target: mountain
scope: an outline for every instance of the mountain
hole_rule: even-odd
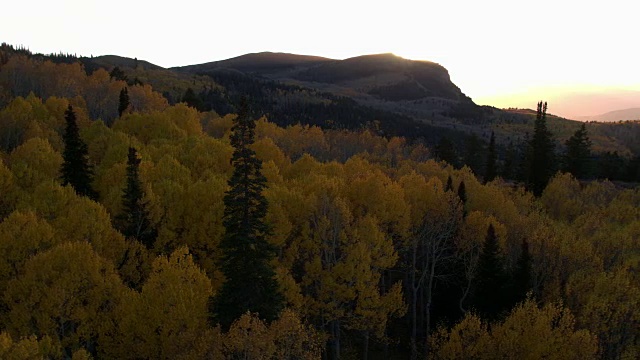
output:
[[[99,67],[110,68],[117,66],[121,68],[135,68],[140,66],[145,69],[152,70],[156,70],[165,69],[160,66],[151,63],[147,61],[135,59],[113,55],[106,55],[102,56],[87,58],[88,57],[81,58],[86,67],[89,64],[95,67]]]
[[[244,73],[253,74],[265,75],[294,70],[301,67],[305,68],[325,62],[331,62],[335,60],[322,57],[291,54],[285,53],[262,52],[247,54],[224,60],[173,68],[172,69],[180,72],[193,73],[209,72],[220,69],[233,69]]]
[[[176,68],[171,68],[179,72],[209,76],[218,82],[225,82],[224,78],[233,73],[238,76],[255,77],[261,81],[270,80],[283,84],[310,89],[335,96],[349,98],[364,106],[400,114],[420,122],[433,121],[443,122],[447,118],[455,117],[461,119],[480,118],[483,111],[470,100],[450,79],[448,71],[442,66],[433,62],[408,60],[391,54],[377,54],[360,56],[343,60],[335,60],[319,57],[266,52],[245,55],[226,60]]]
[[[592,116],[581,116],[576,118],[576,120],[583,121],[590,121],[611,122],[629,120],[640,120],[640,108],[629,108],[627,109],[617,110],[598,115]]]
[[[439,97],[452,100],[461,100],[463,96],[459,88],[452,83],[447,70],[440,65],[432,62],[407,60],[392,54],[379,54],[355,57],[340,61],[326,62],[293,75],[294,78],[302,81],[335,84],[355,88],[361,91],[387,101],[414,100],[430,97]]]

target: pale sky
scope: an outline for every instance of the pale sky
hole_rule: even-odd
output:
[[[408,59],[434,61],[447,68],[454,83],[477,103],[503,107],[534,107],[538,98],[550,101],[550,112],[562,115],[595,115],[601,108],[577,108],[562,99],[583,92],[597,92],[607,89],[640,94],[638,6],[631,0],[586,1],[550,0],[528,1],[521,0],[361,1],[337,0],[310,1],[296,0],[176,1],[170,6],[162,0],[119,0],[103,1],[51,0],[8,1],[0,14],[0,42],[25,46],[34,52],[68,52],[84,56],[113,54],[146,60],[164,67],[187,65],[219,60],[254,52],[269,51],[323,56],[338,59],[367,54],[391,52]]]

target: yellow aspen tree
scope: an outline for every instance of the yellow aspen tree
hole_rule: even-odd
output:
[[[32,191],[39,185],[44,182],[57,181],[60,175],[59,170],[62,163],[62,157],[59,153],[55,152],[47,140],[37,138],[33,138],[16,148],[11,154],[9,158],[10,168],[16,179],[16,184],[25,190]]]
[[[28,260],[21,275],[11,281],[4,295],[4,300],[8,308],[7,328],[13,336],[50,335],[55,345],[61,345],[64,356],[69,356],[76,350],[83,348],[92,353],[99,354],[106,350],[101,345],[105,335],[113,332],[113,311],[120,301],[125,288],[115,271],[112,264],[95,253],[87,242],[62,243],[46,252],[40,253]]]
[[[194,262],[186,247],[180,247],[169,256],[159,256],[153,263],[153,268],[140,293],[129,291],[118,309],[118,325],[117,334],[110,345],[108,357],[126,359],[149,358],[178,358],[189,353],[191,344],[198,341],[201,335],[207,331],[207,302],[212,293],[211,283],[205,274]]]

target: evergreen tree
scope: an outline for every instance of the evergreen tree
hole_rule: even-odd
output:
[[[483,175],[484,170],[484,148],[483,143],[477,135],[473,134],[465,137],[464,145],[463,164],[469,167],[474,173],[480,177]]]
[[[449,175],[447,179],[446,185],[445,187],[445,191],[453,191],[453,183],[451,175]]]
[[[238,116],[234,121],[230,140],[234,150],[231,161],[235,169],[228,183],[230,188],[226,193],[224,199],[225,207],[223,221],[226,231],[220,245],[223,252],[223,259],[221,267],[226,279],[221,289],[212,302],[212,320],[221,324],[226,330],[232,322],[248,311],[258,313],[260,317],[269,321],[276,319],[283,306],[283,297],[279,290],[274,271],[270,264],[275,249],[264,239],[271,230],[264,220],[268,204],[262,192],[266,185],[266,179],[261,172],[262,163],[250,147],[254,143],[255,122],[248,114],[244,98]]]
[[[145,194],[139,175],[139,166],[141,161],[135,148],[129,147],[127,163],[127,180],[122,199],[123,203],[123,211],[116,219],[117,228],[124,235],[129,238],[135,238],[149,249],[153,247],[157,235],[157,231],[149,219],[149,213],[144,200]]]
[[[467,199],[465,182],[462,179],[458,187],[457,194],[463,207],[463,215],[466,216],[466,205]]]
[[[109,75],[110,75],[110,78],[113,79],[121,81],[127,81],[128,79],[124,72],[117,66],[113,68]]]
[[[552,134],[548,129],[546,123],[546,119],[547,103],[538,102],[537,114],[534,129],[534,133],[529,145],[527,160],[527,170],[526,174],[527,178],[527,188],[533,192],[535,196],[540,196],[551,178],[555,172],[556,165],[554,151],[555,146]]]
[[[497,176],[496,159],[497,159],[495,145],[495,136],[493,131],[491,134],[489,145],[487,151],[487,157],[485,165],[485,169],[484,180],[485,183],[492,181]]]
[[[513,175],[513,179],[521,182],[526,183],[528,178],[528,171],[529,173],[528,165],[529,151],[530,143],[529,134],[525,133],[523,141],[519,143],[519,144],[516,150],[515,164],[514,162],[515,167]]]
[[[474,302],[477,310],[481,315],[491,320],[496,320],[505,308],[504,288],[506,284],[506,278],[504,268],[504,261],[502,257],[500,248],[493,224],[490,224],[488,228],[487,233],[478,262],[476,289],[474,298]]]
[[[442,137],[439,141],[435,148],[435,155],[438,160],[447,162],[449,164],[455,167],[458,165],[458,157],[453,143],[450,139],[446,137]]]
[[[61,179],[63,185],[71,185],[79,195],[88,197],[93,200],[97,200],[98,196],[97,192],[92,189],[93,171],[88,159],[88,146],[80,139],[79,129],[77,125],[75,113],[72,106],[70,104],[65,112],[66,127],[63,136],[64,147],[63,154],[63,163],[61,167]]]
[[[516,264],[516,266],[512,278],[511,293],[512,291],[512,305],[525,300],[527,294],[532,288],[531,269],[532,271],[532,260],[527,240],[523,240],[521,247],[521,252]]]
[[[619,155],[617,151],[612,152],[608,151],[603,154],[601,154],[598,160],[598,178],[603,179],[614,180],[618,180],[622,178],[624,173],[625,167],[625,159]]]
[[[503,179],[514,179],[516,176],[516,168],[518,161],[518,153],[512,141],[511,143],[510,141],[505,150],[504,157],[504,162],[501,168],[500,174]]]
[[[120,118],[124,112],[125,111],[126,111],[130,104],[130,101],[128,93],[128,88],[126,86],[120,91],[119,100],[118,113]]]
[[[625,181],[632,182],[640,182],[640,155],[638,155],[628,161],[626,168],[626,172]]]
[[[583,123],[580,128],[575,132],[573,136],[566,141],[567,152],[564,159],[563,171],[571,173],[575,178],[586,178],[589,174],[589,170],[591,151],[590,152],[591,142],[588,136],[585,123]]]
[[[203,111],[204,105],[203,101],[200,96],[195,93],[193,89],[189,87],[185,92],[184,96],[182,98],[182,102],[186,103],[187,105],[196,109],[200,111]]]

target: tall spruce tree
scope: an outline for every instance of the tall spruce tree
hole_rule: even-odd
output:
[[[532,265],[532,260],[527,240],[523,240],[521,247],[521,252],[516,264],[512,277],[511,293],[512,303],[511,305],[515,305],[516,303],[524,301],[528,292],[532,289],[532,281],[531,277]]]
[[[120,118],[125,111],[126,111],[130,104],[130,101],[128,93],[128,89],[126,86],[120,91],[119,97],[119,101],[118,112]]]
[[[591,141],[588,136],[585,123],[584,122],[581,126],[566,142],[567,151],[564,158],[563,170],[570,173],[577,178],[585,178],[589,176],[589,170],[591,159]]]
[[[139,166],[141,161],[135,148],[129,147],[127,163],[127,175],[126,186],[124,190],[122,198],[123,208],[122,213],[116,217],[116,227],[128,238],[135,238],[149,249],[153,247],[157,234],[157,230],[150,220],[149,215],[145,201],[145,193],[139,175]]]
[[[526,163],[527,167],[526,175],[527,177],[527,188],[533,192],[535,196],[540,196],[551,178],[554,174],[556,169],[556,164],[554,151],[555,146],[552,134],[548,129],[546,123],[546,119],[547,103],[538,102],[536,119],[534,127],[534,133],[529,144]]]
[[[61,168],[61,179],[63,185],[71,185],[78,194],[82,196],[86,196],[93,200],[97,200],[98,196],[97,192],[92,188],[93,174],[92,167],[89,163],[88,156],[88,146],[80,139],[79,129],[77,125],[75,112],[70,104],[65,112],[66,127],[63,136],[64,147],[63,154],[63,162]]]
[[[492,131],[489,144],[487,151],[487,158],[485,163],[485,167],[484,182],[486,183],[492,181],[497,175],[496,160],[497,158],[495,146],[495,136],[493,131]]]
[[[477,310],[482,316],[488,319],[493,320],[497,319],[505,308],[505,302],[511,299],[505,299],[505,288],[507,279],[505,272],[504,262],[493,224],[489,224],[486,236],[478,262],[476,288],[474,296],[474,303]]]
[[[466,217],[467,213],[467,205],[466,207],[467,199],[466,188],[465,184],[463,180],[461,180],[458,187],[457,192],[458,197],[461,203],[463,211],[463,217]]]
[[[447,179],[446,185],[445,187],[445,191],[453,191],[453,181],[451,175],[449,175]]]
[[[264,221],[268,204],[262,193],[266,185],[266,179],[261,172],[262,163],[250,147],[254,143],[255,121],[248,115],[246,99],[243,99],[238,116],[234,121],[230,138],[234,150],[231,161],[235,169],[228,183],[230,188],[226,193],[224,199],[225,207],[223,221],[226,231],[220,245],[223,255],[221,268],[226,279],[221,289],[211,303],[211,321],[219,323],[225,330],[235,320],[248,311],[258,313],[260,318],[270,321],[276,319],[283,307],[283,297],[279,290],[274,271],[270,264],[275,249],[265,240],[271,228]]]

